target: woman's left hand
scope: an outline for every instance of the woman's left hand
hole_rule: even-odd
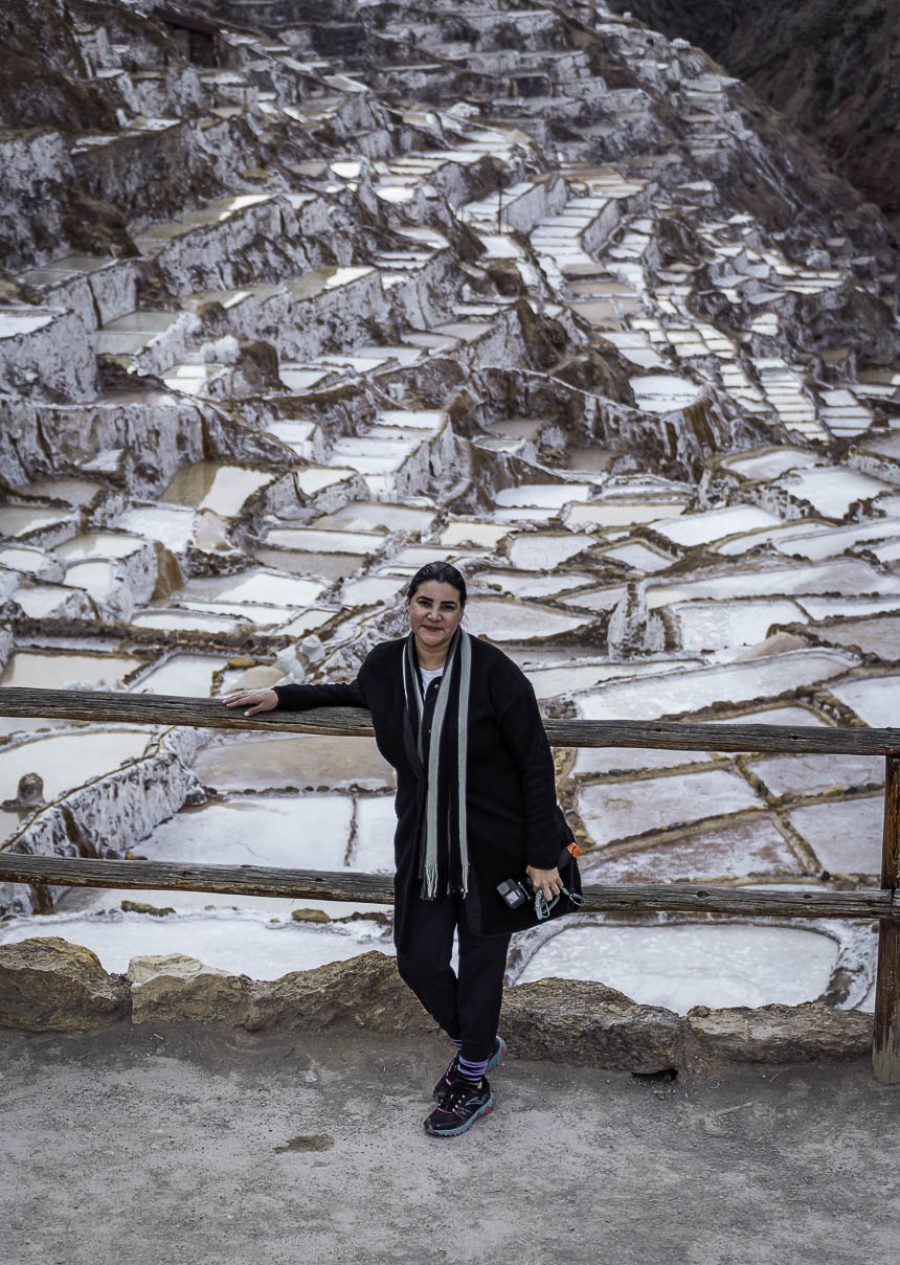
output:
[[[557,868],[543,869],[531,866],[526,866],[526,872],[530,878],[535,892],[542,891],[548,903],[562,891],[562,881]]]

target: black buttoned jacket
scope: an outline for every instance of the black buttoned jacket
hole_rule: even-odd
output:
[[[532,906],[510,911],[495,889],[506,878],[523,879],[526,864],[546,869],[556,866],[562,847],[573,838],[557,804],[552,756],[532,686],[518,666],[497,647],[472,637],[472,670],[468,728],[467,807],[471,897],[465,902],[469,925],[475,933],[494,934],[516,931],[535,924]],[[418,852],[425,787],[420,773],[412,766],[403,741],[404,694],[402,669],[405,638],[377,645],[365,660],[354,683],[327,685],[288,685],[276,687],[280,710],[300,710],[328,706],[354,706],[370,710],[378,749],[397,772],[395,854],[395,940],[402,948],[408,900],[418,895]]]

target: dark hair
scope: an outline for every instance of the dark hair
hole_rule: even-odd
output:
[[[416,573],[411,580],[406,592],[406,600],[410,601],[422,585],[432,581],[450,585],[456,589],[459,595],[461,608],[466,605],[467,597],[466,583],[460,571],[449,563],[441,561],[436,561],[424,565]]]

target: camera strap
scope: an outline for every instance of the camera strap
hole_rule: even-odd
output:
[[[557,905],[562,895],[567,896],[573,907],[577,909],[584,905],[584,897],[576,892],[570,892],[565,886],[549,903],[540,889],[535,893],[534,902],[535,916],[539,922],[549,918],[551,912]]]

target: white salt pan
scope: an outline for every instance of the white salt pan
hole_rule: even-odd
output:
[[[830,692],[854,711],[866,725],[874,727],[900,727],[900,676],[880,676],[865,678],[840,684],[832,687]]]
[[[578,794],[578,807],[592,840],[601,845],[647,832],[700,821],[706,818],[762,807],[760,799],[744,779],[725,770],[717,769],[642,780],[600,783],[580,788]]]
[[[511,543],[508,551],[510,560],[515,567],[525,570],[551,570],[575,556],[583,550],[590,547],[594,542],[591,536],[566,534],[528,534],[517,536]]]
[[[14,798],[20,777],[25,773],[38,772],[44,780],[44,797],[50,801],[90,780],[113,771],[129,760],[143,755],[152,738],[148,730],[111,730],[58,734],[36,739],[0,751],[0,800]]]
[[[789,814],[790,823],[810,845],[824,868],[839,873],[879,874],[881,866],[881,847],[884,807],[882,795],[800,807]]]
[[[664,518],[650,524],[653,530],[679,545],[690,548],[700,544],[709,543],[729,536],[775,525],[780,521],[777,516],[755,506],[737,505],[695,514],[686,514],[674,519]]]
[[[717,702],[735,703],[756,698],[774,697],[786,691],[839,675],[854,662],[843,653],[828,651],[795,651],[745,663],[720,666],[688,672],[673,672],[638,681],[614,682],[599,687],[597,691],[579,696],[578,703],[582,715],[587,719],[650,719],[693,712]]]
[[[105,915],[56,914],[12,923],[0,933],[0,943],[13,943],[36,936],[55,935],[95,951],[106,971],[124,973],[132,956],[179,953],[194,957],[209,965],[237,974],[249,974],[256,979],[276,979],[289,972],[312,969],[330,962],[346,960],[372,949],[391,955],[392,949],[369,924],[357,923],[337,929],[326,926],[315,927],[287,922],[274,924],[258,913],[204,912],[161,917],[130,913]]]
[[[636,406],[640,409],[655,413],[663,413],[688,407],[697,401],[702,389],[691,381],[672,375],[660,375],[633,376],[631,383],[635,398]]]
[[[536,953],[516,981],[523,983],[548,977],[599,980],[644,1005],[664,1006],[683,1014],[697,1004],[716,1008],[738,1006],[755,1007],[775,1003],[794,1005],[817,998],[827,989],[837,958],[838,943],[825,936],[802,929],[745,925],[709,926],[679,925],[660,927],[577,926],[559,933]]]

